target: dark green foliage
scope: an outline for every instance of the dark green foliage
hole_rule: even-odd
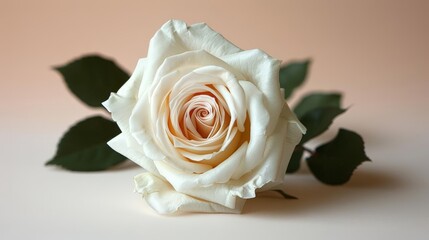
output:
[[[58,145],[57,151],[54,157],[45,164],[48,165],[57,165],[69,170],[76,171],[98,171],[103,170],[120,163],[127,159],[126,158],[113,150],[107,145],[108,141],[120,133],[120,130],[115,123],[99,116],[95,116],[84,120],[71,127],[63,136]]]
[[[340,129],[336,137],[331,141],[318,147],[314,153],[310,157],[306,159],[310,169],[317,179],[327,184],[334,185],[344,184],[349,180],[357,166],[366,161],[370,161],[364,150],[364,143],[362,137],[356,133],[345,129]]]
[[[55,67],[55,70],[61,73],[68,87],[73,93],[76,96],[84,103],[92,107],[102,107],[101,103],[107,99],[111,92],[116,92],[129,78],[129,74],[124,71],[111,60],[94,55],[90,55],[75,60],[63,66]]]
[[[285,99],[289,98],[292,94],[294,90],[302,84],[306,78],[310,61],[311,60],[304,60],[306,61],[298,62],[292,62],[280,68],[279,77],[281,89],[282,87],[284,90],[285,96],[284,94]]]
[[[297,171],[300,167],[301,159],[303,155],[304,151],[304,150],[299,144],[295,149],[292,155],[289,163],[287,169],[286,173],[293,173]]]

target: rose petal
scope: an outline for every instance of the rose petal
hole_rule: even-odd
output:
[[[207,179],[194,182],[197,177],[172,171],[167,173],[158,164],[157,166],[161,174],[166,177],[169,182],[171,182],[176,189],[190,195],[230,207],[234,205],[236,199],[243,199],[254,198],[257,190],[261,191],[270,189],[283,183],[283,178],[291,155],[295,146],[300,140],[302,136],[302,126],[294,120],[290,120],[293,114],[285,104],[274,132],[272,136],[267,139],[263,152],[262,158],[264,162],[256,167],[245,175],[233,180],[229,180],[227,184],[215,184],[199,187],[202,181]],[[247,94],[251,89],[252,97],[247,100],[256,101],[252,104],[249,102],[250,105],[255,105],[262,104],[262,98],[258,95],[256,90],[251,83],[241,83]],[[248,110],[256,115],[249,118],[261,115],[256,111]],[[209,172],[213,171],[213,175],[216,175],[216,168],[207,171]],[[250,145],[246,149],[249,151]]]
[[[245,201],[238,201],[234,208],[229,208],[222,206],[222,205],[192,197],[174,190],[171,185],[156,176],[149,173],[143,173],[135,177],[136,191],[142,194],[149,205],[156,211],[161,214],[169,214],[177,212],[206,212],[229,213],[240,213]]]
[[[238,179],[245,174],[252,170],[257,165],[265,160],[263,157],[267,137],[267,133],[268,125],[270,120],[270,116],[265,105],[264,97],[262,93],[251,82],[245,81],[240,81],[240,84],[244,90],[246,94],[246,106],[248,110],[248,114],[250,123],[250,129],[246,130],[250,132],[250,137],[248,149],[245,157],[236,171],[233,177],[234,179]]]
[[[233,133],[232,132],[233,137],[229,138],[225,144],[227,144],[229,148],[221,149],[216,148],[216,149],[210,151],[206,151],[207,147],[203,146],[204,150],[197,146],[193,147],[189,147],[188,145],[184,145],[184,148],[178,150],[181,154],[191,160],[209,164],[213,166],[217,166],[221,162],[225,160],[238,148],[238,144],[242,141],[241,136],[238,132],[237,128],[234,128]],[[182,146],[179,144],[175,144],[175,146]]]
[[[245,183],[242,185],[236,185],[236,187],[231,190],[231,194],[232,194],[245,199],[255,197],[255,191],[265,191],[276,187],[283,184],[286,169],[288,165],[291,156],[296,145],[301,140],[303,131],[302,127],[300,123],[285,117],[293,114],[289,109],[287,105],[285,104],[277,125],[271,137],[267,139],[265,151],[263,156],[265,160],[263,165],[262,163],[249,174],[241,178],[238,182]]]
[[[110,98],[102,103],[102,104],[108,111],[112,113],[112,119],[117,122],[122,132],[129,132],[129,119],[131,115],[133,109],[137,101],[138,90],[140,86],[141,80],[145,69],[146,59],[142,58],[138,62],[136,67],[129,80],[118,90],[117,94],[111,93]]]
[[[175,84],[170,96],[174,99],[176,95],[180,93],[179,91],[186,88],[187,85],[192,85],[201,83],[225,85],[225,87],[216,86],[216,87],[222,95],[227,104],[231,116],[230,124],[226,139],[229,139],[233,126],[237,125],[240,130],[244,131],[244,123],[246,119],[246,109],[241,105],[244,101],[244,92],[233,75],[224,69],[214,66],[205,66],[207,67],[198,68],[184,76]],[[223,150],[228,146],[224,144],[221,149]],[[223,142],[228,144],[228,140]],[[177,116],[172,115],[173,119]]]
[[[265,98],[267,108],[270,116],[271,116],[267,131],[267,135],[270,135],[274,129],[279,115],[282,110],[284,99],[281,94],[279,82],[279,73],[280,61],[272,58],[261,50],[256,49],[254,50],[248,50],[221,57],[223,61],[242,72],[245,77],[245,79],[253,83],[263,94]],[[246,59],[246,64],[243,63],[243,59]],[[271,81],[273,79],[276,81]]]
[[[142,85],[145,86],[149,86],[153,81],[156,71],[166,58],[188,51],[199,50],[204,50],[215,56],[219,57],[241,51],[240,49],[227,40],[221,35],[210,28],[210,27],[203,23],[187,26],[185,22],[178,20],[170,20],[161,27],[150,41],[147,58],[149,60],[148,65],[148,69],[145,73]],[[145,91],[142,88],[141,91]]]
[[[140,59],[139,59],[134,71],[133,72],[129,79],[117,92],[117,94],[123,97],[132,98],[137,98],[138,96],[138,90],[140,87],[141,81],[143,77],[146,67],[147,63],[147,59],[146,58],[142,58]]]
[[[126,133],[122,133],[112,139],[107,143],[112,149],[126,157],[142,167],[148,171],[158,174],[158,171],[155,166],[153,161],[151,159],[147,158],[145,154],[136,150],[136,149],[140,149],[135,145],[139,145],[137,143],[133,143],[134,139],[130,138],[127,138],[127,134]]]
[[[228,144],[236,138],[233,129],[235,118],[239,123],[239,127],[244,128],[243,124],[246,118],[246,109],[239,105],[244,101],[244,93],[234,76],[226,70],[220,67],[214,66],[207,66],[190,71],[191,67],[185,68],[182,67],[185,61],[187,66],[197,66],[200,64],[214,64],[225,65],[223,62],[204,51],[196,51],[192,52],[188,52],[167,58],[159,69],[158,68],[154,86],[147,92],[150,92],[149,103],[145,105],[152,110],[150,112],[151,119],[149,124],[152,125],[155,121],[157,128],[162,128],[156,130],[157,134],[153,133],[153,136],[161,136],[166,134],[161,132],[168,130],[168,123],[159,123],[160,120],[165,121],[165,115],[159,116],[166,113],[169,109],[163,105],[169,96],[171,124],[174,130],[174,134],[170,135],[174,147],[184,149],[188,148],[193,151],[204,151],[208,150],[215,151],[219,148],[221,152],[227,148]],[[222,97],[221,104],[226,104],[229,108],[225,108],[235,117],[229,121],[230,125],[226,136],[219,135],[223,131],[219,131],[206,141],[194,142],[190,141],[187,137],[182,135],[180,128],[178,119],[183,119],[179,115],[181,107],[185,98],[186,94],[192,95],[189,89],[202,89],[202,85],[198,84],[211,84],[222,91]],[[136,122],[140,123],[140,126],[145,125],[146,121],[142,118],[138,118]],[[158,143],[171,145],[171,142],[165,139]],[[163,146],[164,149],[175,150],[170,146]],[[194,129],[193,137],[199,137]],[[222,144],[220,148],[214,144],[217,142]],[[221,85],[226,85],[229,89],[222,88]],[[195,123],[188,123],[189,127]],[[192,146],[198,146],[198,150]],[[176,159],[180,162],[184,159]],[[174,162],[176,158],[171,158]],[[181,168],[180,163],[177,167]],[[162,98],[159,96],[167,96]],[[189,172],[196,172],[194,170]]]
[[[102,103],[105,108],[110,112],[111,112],[112,119],[117,123],[122,132],[130,132],[129,127],[129,119],[132,113],[132,111],[136,103],[136,99],[123,97],[117,94],[113,93],[111,93],[109,99]]]
[[[253,198],[256,196],[256,191],[262,191],[269,190],[283,184],[283,179],[291,155],[295,146],[300,140],[302,136],[301,128],[297,122],[281,117],[271,137],[267,139],[266,146],[264,153],[264,163],[259,165],[250,172],[238,179],[229,181],[225,184],[214,184],[202,187],[188,188],[186,184],[191,184],[192,180],[191,176],[186,182],[180,182],[181,185],[174,185],[178,181],[185,178],[183,175],[179,175],[174,178],[170,178],[166,177],[169,182],[171,182],[175,188],[189,195],[218,203],[229,207],[233,207],[236,201]],[[290,110],[286,107],[283,111],[282,116],[288,115]],[[161,169],[160,173],[165,176]]]
[[[200,174],[192,174],[178,170],[173,168],[168,164],[162,161],[159,161],[155,163],[158,169],[163,176],[173,185],[176,190],[187,193],[191,193],[195,188],[200,187],[206,187],[218,183],[225,183],[229,181],[236,168],[238,167],[246,152],[247,147],[247,143],[244,143],[226,160],[214,168]],[[197,197],[207,200],[216,200],[212,198],[219,197],[217,196],[202,196],[198,195]],[[217,200],[220,204],[224,204],[223,200]],[[219,196],[222,199],[224,197]]]
[[[164,143],[169,141],[165,133],[161,133],[158,131],[165,131],[165,129],[161,129],[157,127],[159,123],[155,122],[155,126],[153,126],[153,122],[150,121],[150,118],[144,109],[148,109],[148,101],[139,101],[134,108],[130,120],[130,128],[131,136],[140,144],[140,148],[148,158],[150,157],[154,161],[156,161],[169,158],[168,159],[176,164],[176,167],[193,172],[204,172],[212,167],[208,165],[190,162],[179,157],[174,149],[170,146],[158,143]],[[155,139],[151,136],[159,136]],[[164,146],[164,149],[160,148]]]
[[[170,97],[169,106],[170,118],[172,130],[173,135],[183,139],[189,139],[184,123],[184,119],[186,111],[189,107],[189,102],[193,99],[189,96],[192,96],[198,93],[205,92],[212,94],[215,100],[212,104],[213,111],[216,113],[214,121],[215,121],[212,125],[212,129],[207,138],[211,138],[221,133],[221,130],[225,124],[229,124],[230,120],[226,115],[229,114],[229,110],[224,100],[218,91],[215,90],[206,85],[200,84],[196,84],[192,89],[186,89],[182,91],[178,94]],[[200,137],[199,140],[204,141],[204,139]],[[195,141],[196,136],[193,136]]]

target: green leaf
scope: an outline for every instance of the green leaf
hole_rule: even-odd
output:
[[[126,158],[113,150],[106,143],[121,132],[116,123],[99,116],[95,116],[81,121],[69,129],[64,135],[60,141],[55,156],[45,164],[48,165],[57,165],[69,170],[76,171],[98,171],[103,170],[120,163],[127,159]]]
[[[288,63],[287,65],[281,67],[280,70],[279,75],[280,85],[284,90],[285,96],[284,94],[285,99],[289,98],[292,95],[293,91],[303,83],[307,75],[308,69],[310,62],[310,60],[304,60],[306,61]]]
[[[286,173],[293,173],[297,171],[300,167],[301,159],[303,155],[304,150],[301,145],[297,145],[294,150],[294,152],[293,152],[289,163],[287,169]]]
[[[92,107],[101,107],[101,103],[107,99],[111,92],[115,92],[129,79],[129,75],[111,60],[94,55],[89,55],[75,60],[65,65],[53,68],[56,70],[62,75],[69,89],[83,102]]]
[[[324,107],[318,108],[312,110],[307,113],[301,118],[299,119],[303,125],[307,128],[307,132],[303,136],[301,140],[301,144],[302,144],[326,131],[332,123],[335,118],[339,115],[345,112],[347,110],[336,107]]]
[[[364,143],[362,137],[356,133],[345,129],[340,129],[338,135],[331,141],[317,148],[314,154],[307,159],[308,166],[317,179],[324,183],[332,185],[337,185],[346,183],[350,178],[358,165],[365,161],[371,161],[367,156],[364,150]]]
[[[340,93],[324,93],[316,92],[307,95],[301,99],[297,105],[295,106],[294,111],[297,117],[300,118],[304,116],[307,113],[315,109],[325,107],[329,107],[340,108],[341,106],[341,97],[342,97]]]

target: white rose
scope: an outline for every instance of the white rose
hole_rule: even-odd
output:
[[[158,212],[164,214],[176,212],[240,212],[246,199],[255,198],[255,192],[272,189],[282,184],[286,168],[295,146],[300,140],[305,129],[290,110],[282,96],[278,78],[280,61],[274,59],[260,50],[243,51],[204,24],[187,25],[183,21],[173,20],[163,25],[150,42],[147,58],[140,59],[131,77],[117,93],[112,93],[109,99],[103,103],[123,132],[108,143],[112,148],[138,164],[147,171],[135,177],[136,190],[141,193],[150,206]]]

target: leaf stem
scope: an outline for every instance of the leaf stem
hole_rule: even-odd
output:
[[[301,145],[302,149],[307,152],[311,154],[312,156],[315,152],[314,151]]]
[[[287,194],[287,193],[280,189],[273,189],[275,190],[271,190],[280,194],[286,199],[298,199],[297,197]]]

